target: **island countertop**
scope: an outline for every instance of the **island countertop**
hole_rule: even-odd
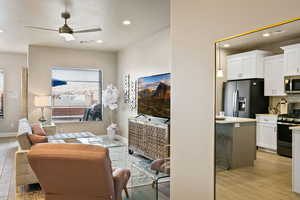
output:
[[[222,124],[235,123],[243,123],[252,122],[256,122],[256,119],[247,118],[233,117],[229,117],[225,116],[225,120],[217,120],[216,118],[215,122],[218,124]],[[221,116],[216,116],[219,117]],[[300,131],[300,126],[299,129]]]
[[[298,126],[293,126],[288,128],[291,130],[293,130],[293,133],[299,133],[300,135],[300,125]]]

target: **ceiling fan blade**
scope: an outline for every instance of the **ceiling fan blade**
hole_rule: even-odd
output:
[[[73,32],[75,33],[82,33],[95,32],[102,31],[102,29],[100,28],[94,28],[92,29],[79,30]]]
[[[30,26],[25,26],[25,28],[34,29],[40,30],[53,31],[57,32],[58,30],[47,28],[40,27]]]

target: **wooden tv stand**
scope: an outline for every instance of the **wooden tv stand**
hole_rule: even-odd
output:
[[[129,152],[132,153],[134,152],[142,155],[150,159],[155,160],[161,158],[168,158],[170,153],[168,146],[170,143],[170,127],[169,123],[165,123],[157,121],[150,121],[143,117],[140,118],[130,118],[128,124],[129,122],[129,129],[128,134],[129,136],[128,140],[128,144]]]

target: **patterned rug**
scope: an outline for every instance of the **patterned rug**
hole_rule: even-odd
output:
[[[154,171],[150,169],[150,166],[152,162],[152,160],[150,160],[141,156],[134,154],[135,155],[130,155],[128,159],[129,164],[129,168],[131,169],[132,176],[129,184],[129,188],[134,187],[149,185],[153,183],[153,179],[154,180],[159,176],[167,176],[167,174],[160,173],[159,175],[156,175]],[[163,180],[160,182],[165,182],[169,181],[169,178],[167,178]]]

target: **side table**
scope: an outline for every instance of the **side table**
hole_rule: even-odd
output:
[[[41,123],[41,127],[43,128],[46,133],[47,136],[56,134],[56,126],[54,122],[50,122],[52,123],[45,123],[47,124]]]

